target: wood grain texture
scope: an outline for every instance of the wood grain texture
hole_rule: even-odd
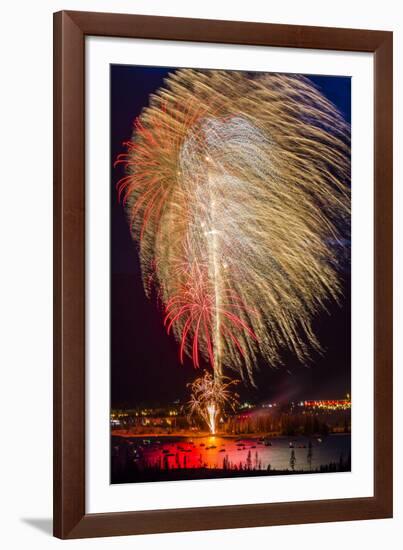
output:
[[[59,12],[54,15],[54,535],[60,538],[74,538],[305,523],[381,518],[392,517],[392,153],[392,33],[381,31],[356,30],[253,23],[81,12]],[[375,214],[375,322],[374,326],[375,358],[374,404],[375,416],[375,438],[374,497],[364,498],[196,508],[100,514],[85,514],[85,133],[85,72],[84,59],[85,37],[89,35],[151,39],[193,41],[278,47],[307,48],[374,53],[375,81],[375,143]]]
[[[54,407],[54,529],[58,536],[65,537],[81,519],[85,511],[85,267],[85,192],[84,169],[85,154],[84,137],[84,40],[82,32],[68,16],[55,17],[54,142],[54,310]]]

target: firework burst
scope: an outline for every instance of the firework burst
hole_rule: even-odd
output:
[[[214,434],[217,432],[217,423],[220,416],[228,409],[234,411],[238,403],[238,395],[231,390],[231,386],[237,385],[238,381],[232,380],[226,377],[213,377],[209,372],[205,372],[203,376],[198,378],[191,384],[189,384],[191,391],[191,398],[188,405],[190,415],[194,415],[203,419],[206,423],[211,433]]]
[[[339,113],[306,78],[274,74],[250,75],[238,72],[179,70],[168,77],[164,87],[151,97],[150,104],[136,121],[132,140],[127,143],[127,152],[119,156],[116,162],[126,165],[127,175],[118,182],[118,195],[126,208],[132,234],[139,247],[144,286],[148,296],[155,287],[164,308],[164,321],[167,331],[174,334],[179,343],[180,360],[189,355],[196,367],[209,362],[219,384],[225,368],[232,369],[252,382],[258,355],[272,366],[281,364],[281,350],[290,348],[301,362],[309,360],[312,350],[320,350],[320,345],[312,329],[312,319],[317,312],[327,308],[328,299],[339,300],[341,291],[338,272],[340,248],[349,236],[349,187],[350,169],[349,128]]]

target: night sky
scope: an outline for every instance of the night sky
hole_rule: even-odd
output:
[[[166,405],[178,399],[184,400],[188,393],[186,385],[198,375],[189,359],[182,366],[178,359],[178,346],[173,336],[167,336],[162,321],[162,311],[158,309],[157,304],[145,298],[139,265],[137,247],[130,237],[129,227],[122,206],[118,204],[115,184],[124,174],[124,167],[111,168],[111,334],[111,406],[115,408],[157,404]],[[308,365],[302,365],[291,355],[284,354],[285,367],[274,369],[262,363],[256,375],[256,388],[239,386],[237,390],[243,399],[252,399],[256,402],[272,399],[284,400],[340,398],[350,391],[350,357],[351,335],[350,304],[350,280],[349,265],[344,270],[344,303],[340,306],[332,305],[329,313],[319,314],[312,324],[324,350],[323,356],[316,355],[313,362]],[[120,65],[111,65],[111,167],[118,153],[124,152],[123,142],[131,138],[133,120],[148,103],[149,95],[163,85],[164,78],[175,69]],[[347,77],[310,76],[308,77],[326,97],[336,105],[347,121],[351,122],[351,79]]]

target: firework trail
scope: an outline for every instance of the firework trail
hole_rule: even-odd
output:
[[[118,182],[118,196],[126,207],[132,235],[139,246],[143,280],[147,296],[155,288],[164,308],[163,319],[168,333],[173,333],[178,341],[180,360],[189,355],[196,367],[209,362],[218,381],[223,377],[223,369],[232,369],[252,382],[258,356],[272,366],[281,364],[281,350],[290,349],[301,362],[309,360],[312,350],[320,350],[320,345],[312,330],[312,319],[317,312],[326,309],[329,299],[340,299],[339,265],[340,249],[349,237],[350,169],[349,127],[337,111],[308,80],[301,76],[185,70],[172,73],[136,121],[132,139],[127,144],[127,153],[118,156],[117,163],[125,164],[127,175]]]

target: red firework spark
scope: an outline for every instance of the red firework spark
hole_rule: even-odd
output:
[[[164,324],[169,335],[175,323],[182,327],[180,338],[180,360],[183,364],[186,345],[190,345],[192,351],[191,356],[193,363],[196,368],[200,367],[199,356],[199,351],[201,340],[206,345],[211,366],[215,368],[214,347],[214,339],[215,323],[218,315],[221,320],[219,324],[219,331],[223,337],[231,339],[240,354],[244,357],[245,351],[238,336],[245,333],[256,342],[257,338],[254,332],[243,318],[245,313],[250,316],[257,315],[256,311],[247,307],[237,295],[230,289],[224,289],[218,308],[216,304],[214,290],[208,278],[201,267],[195,263],[187,270],[188,275],[179,293],[168,300],[165,307],[165,313]]]

